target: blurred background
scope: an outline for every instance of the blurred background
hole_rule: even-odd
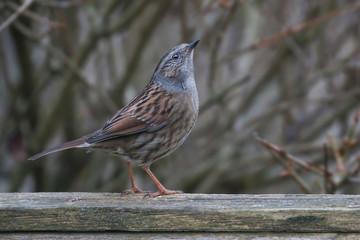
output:
[[[200,100],[200,113],[198,121],[190,136],[176,152],[152,165],[153,172],[167,188],[192,193],[336,193],[360,194],[360,169],[359,128],[357,124],[360,110],[360,2],[352,0],[238,0],[160,0],[156,1],[142,0],[91,0],[29,0],[23,1],[1,0],[0,8],[0,192],[37,191],[84,191],[119,192],[131,186],[124,162],[118,158],[95,152],[90,153],[77,149],[49,155],[36,161],[26,161],[28,157],[54,145],[77,138],[101,128],[106,121],[146,85],[163,53],[180,43],[201,40],[194,54],[195,74]],[[139,187],[145,190],[156,190],[154,184],[141,168],[134,168],[135,179]]]

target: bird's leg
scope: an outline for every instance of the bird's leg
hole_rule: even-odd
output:
[[[150,197],[156,197],[162,195],[179,194],[183,193],[182,191],[174,190],[169,190],[164,187],[154,175],[151,171],[149,165],[145,165],[141,167],[148,173],[148,174],[152,179],[157,186],[158,187],[158,191],[153,193],[149,193],[144,196],[145,197],[149,196]]]
[[[130,176],[131,185],[131,189],[124,190],[121,194],[123,195],[127,195],[131,193],[149,193],[149,191],[144,191],[138,188],[135,183],[131,166],[130,162],[126,162],[126,164],[129,176]]]

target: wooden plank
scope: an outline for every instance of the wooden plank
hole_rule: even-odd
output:
[[[331,239],[342,240],[359,239],[360,234],[356,233],[279,233],[228,233],[184,233],[180,232],[170,233],[36,233],[30,232],[32,233],[0,233],[0,239],[9,240],[29,240],[33,239],[40,240],[62,239],[81,240],[86,240],[101,239],[106,240],[129,239],[201,239],[203,240],[208,239],[212,240],[219,239],[248,239],[271,240],[289,240],[287,239],[306,240],[312,239],[321,240],[327,240]]]
[[[14,232],[21,231],[52,231],[71,232],[102,231],[167,232],[180,231],[203,232],[317,232],[335,233],[339,232],[360,233],[360,195],[251,195],[185,194],[143,199],[143,195],[135,194],[122,197],[118,194],[110,193],[0,193],[0,231]]]

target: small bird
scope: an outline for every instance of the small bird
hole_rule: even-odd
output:
[[[64,143],[46,150],[29,158],[29,160],[34,160],[51,153],[73,148],[82,148],[90,150],[100,150],[108,153],[112,155],[120,156],[126,163],[131,182],[131,189],[125,190],[122,194],[137,193],[147,193],[145,196],[155,197],[161,195],[176,194],[183,193],[180,191],[168,190],[163,186],[150,170],[150,165],[155,161],[164,157],[172,152],[183,143],[194,126],[198,116],[199,101],[194,76],[193,51],[200,40],[197,40],[189,44],[181,44],[173,48],[162,57],[155,70],[150,81],[147,85],[133,100],[120,110],[99,130],[75,140]],[[130,162],[135,162],[145,170],[158,187],[158,192],[153,192],[143,191],[136,186],[134,179]]]

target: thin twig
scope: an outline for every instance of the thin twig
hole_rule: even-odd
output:
[[[110,23],[111,29],[106,29],[103,31],[90,31],[86,38],[86,40],[81,46],[77,53],[73,59],[74,65],[79,68],[83,66],[86,61],[91,54],[96,48],[95,47],[99,40],[117,31],[123,31],[127,28],[131,26],[131,24],[136,18],[144,9],[142,6],[138,6],[138,1],[132,3],[129,10],[120,18],[118,18],[122,20],[116,22],[115,25],[111,24]],[[73,82],[72,80],[75,72],[69,71],[64,78],[63,84],[54,99],[51,103],[51,105],[49,113],[42,117],[40,122],[36,131],[36,138],[39,146],[43,146],[50,131],[49,130],[56,118],[56,116],[62,105],[63,98],[72,86]],[[102,21],[100,25],[104,27],[108,24],[106,20],[108,16],[102,15],[100,16]],[[135,5],[139,7],[134,9],[131,7]]]
[[[4,43],[3,45],[3,40],[4,39],[0,38],[0,65],[2,69],[1,74],[5,84],[7,94],[11,95],[15,95],[16,88],[16,84],[15,84],[10,80],[9,71],[9,64],[6,60],[5,55],[6,48]]]
[[[344,116],[355,107],[358,106],[358,102],[353,98],[354,101],[350,101],[342,102],[342,104],[335,108],[333,104],[332,106],[334,109],[332,113],[327,115],[323,114],[319,120],[314,123],[304,131],[302,133],[301,139],[304,141],[309,141],[313,140],[319,136],[321,134],[326,131],[326,129],[330,127],[336,120]],[[318,110],[314,110],[312,114],[312,118],[318,118],[319,115]],[[354,97],[359,98],[359,94],[354,92],[355,93]],[[309,116],[307,121],[310,121],[311,117],[310,118]],[[321,108],[321,106],[318,107]]]
[[[106,108],[111,112],[114,112],[117,108],[116,104],[100,89],[96,86],[90,83],[86,78],[76,66],[74,62],[61,51],[53,46],[49,44],[45,44],[40,41],[40,37],[38,37],[33,33],[20,24],[15,24],[16,28],[30,40],[38,42],[40,47],[41,47],[60,60],[77,78],[83,85],[95,94],[96,94],[103,105]]]
[[[185,42],[189,42],[191,41],[193,29],[191,29],[189,28],[188,17],[188,12],[186,6],[186,4],[189,2],[187,1],[181,1],[179,2],[180,14],[181,37],[184,43]]]
[[[313,193],[313,192],[306,182],[299,176],[293,168],[292,165],[287,164],[293,162],[299,163],[304,161],[296,159],[288,154],[287,154],[285,150],[275,145],[270,143],[255,133],[254,132],[254,136],[266,149],[270,150],[269,151],[272,155],[287,171],[295,180],[303,190],[307,193]],[[305,168],[311,167],[313,170],[314,168],[305,163]],[[284,159],[290,160],[290,162],[285,162]],[[317,172],[318,168],[315,172]]]
[[[44,23],[50,25],[51,28],[64,28],[65,26],[66,25],[60,22],[55,22],[51,21],[47,18],[39,15],[31,11],[25,9],[22,14],[25,16],[26,16],[39,22]],[[7,6],[8,6],[12,9],[15,10],[20,8],[20,6],[15,3],[11,2],[6,2]]]
[[[269,37],[264,38],[246,47],[232,52],[226,55],[218,61],[225,62],[230,60],[237,56],[255,49],[259,47],[273,43],[282,39],[289,36],[304,30],[308,28],[321,23],[342,15],[359,9],[360,7],[360,3],[356,3],[347,7],[337,10],[331,12],[306,22],[301,23],[297,25],[287,28],[283,31],[275,34]]]
[[[360,89],[354,89],[352,90],[338,93],[322,97],[312,98],[306,98],[306,97],[278,103],[277,105],[265,111],[262,111],[259,115],[252,118],[246,123],[244,125],[247,127],[251,127],[263,121],[269,121],[269,117],[275,117],[278,115],[275,113],[280,113],[289,109],[295,106],[299,106],[305,104],[326,104],[326,103],[330,104],[334,102],[344,101],[355,98],[360,96]]]
[[[138,64],[141,58],[141,56],[144,52],[143,50],[147,45],[156,28],[164,17],[166,13],[172,2],[167,0],[162,0],[164,1],[159,2],[159,6],[154,13],[142,30],[140,35],[139,40],[135,46],[135,51],[132,55],[127,64],[126,71],[123,76],[118,86],[116,86],[112,92],[112,96],[114,96],[114,99],[118,99],[120,102],[124,99],[117,97],[122,96],[128,84],[138,68],[139,64]]]
[[[310,69],[313,64],[311,63],[309,58],[305,53],[304,51],[294,39],[293,37],[289,36],[289,37],[284,39],[284,40],[287,45],[292,51],[299,61],[304,67],[307,71]],[[282,23],[281,22],[279,19],[278,15],[276,15],[276,11],[273,10],[275,9],[269,9],[265,8],[261,11],[263,11],[265,16],[268,16],[269,19],[278,24]]]
[[[336,188],[334,181],[330,181],[328,180],[332,179],[332,175],[330,171],[329,170],[328,161],[329,163],[328,149],[327,145],[325,142],[323,146],[324,156],[324,185],[325,193],[328,194],[332,194],[335,192]],[[329,190],[329,183],[331,187]]]
[[[325,193],[329,193],[328,188],[328,180],[327,176],[329,171],[328,170],[328,152],[326,143],[325,142],[323,146],[324,156],[324,185]]]
[[[357,175],[360,171],[360,157],[357,157],[356,160],[357,165],[356,166],[351,173],[351,176],[353,176]]]
[[[47,6],[57,8],[67,8],[79,6],[84,4],[88,2],[90,0],[78,0],[62,1],[58,1],[40,0],[36,0],[36,2],[40,3]]]
[[[286,152],[286,150],[274,144],[270,143],[264,139],[255,134],[255,138],[261,142],[262,144],[276,152],[280,155],[284,157],[290,161],[295,163],[307,170],[318,174],[322,176],[324,175],[323,171],[311,165],[311,163],[308,163]]]
[[[6,28],[22,14],[26,9],[30,7],[30,6],[33,2],[33,0],[25,0],[23,4],[16,10],[14,14],[13,14],[6,20],[0,26],[0,32],[4,30]]]
[[[327,136],[329,143],[332,149],[332,151],[335,157],[337,164],[338,169],[341,173],[345,173],[346,171],[346,169],[344,165],[344,159],[340,154],[339,149],[331,133],[328,133]]]
[[[356,144],[357,141],[353,139],[355,135],[357,127],[359,122],[360,114],[360,110],[357,110],[355,114],[353,123],[352,124],[350,127],[348,135],[343,139],[343,144],[344,148],[343,153],[343,158],[346,159],[351,148],[352,147]]]
[[[100,35],[105,36],[111,35],[112,34],[117,31],[121,30],[126,27],[130,25],[135,19],[145,8],[150,1],[144,0],[137,0],[139,1],[134,1],[122,15],[122,17],[120,17],[109,24],[104,24],[104,25],[101,31]],[[104,16],[106,16],[108,10],[109,9],[105,9]]]
[[[216,78],[217,60],[218,53],[219,51],[224,38],[226,30],[230,24],[232,19],[235,15],[238,4],[236,0],[229,8],[228,13],[224,18],[220,20],[219,32],[216,35],[215,40],[212,45],[210,51],[210,56],[208,84],[208,91],[211,93],[215,92],[214,91],[214,82]]]
[[[246,77],[239,79],[241,80],[236,81],[225,88],[220,92],[208,98],[200,107],[199,114],[201,114],[208,110],[208,109],[214,105],[218,104],[220,102],[227,96],[232,92],[242,85],[247,82],[250,78],[249,76],[244,76]]]

